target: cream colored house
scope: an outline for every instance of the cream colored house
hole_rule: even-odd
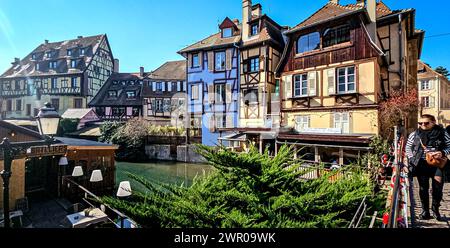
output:
[[[421,111],[419,111],[419,115],[422,114],[430,114],[436,117],[439,125],[440,124],[445,126],[450,125],[450,81],[444,76],[438,73],[421,61],[419,61],[418,70],[418,81],[419,97],[421,104]]]

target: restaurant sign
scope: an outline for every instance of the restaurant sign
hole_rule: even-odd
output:
[[[28,148],[27,151],[26,156],[30,158],[37,157],[57,156],[64,155],[67,153],[67,145],[52,145],[50,146],[39,146]]]

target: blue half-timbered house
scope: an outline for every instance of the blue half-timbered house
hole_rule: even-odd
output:
[[[239,95],[240,88],[239,83],[239,46],[241,39],[241,28],[238,20],[233,21],[226,17],[219,27],[220,31],[178,52],[187,59],[187,78],[188,110],[190,117],[191,128],[201,129],[202,135],[202,144],[210,146],[218,145],[218,137],[228,134],[218,132],[224,128],[234,128],[238,127]]]

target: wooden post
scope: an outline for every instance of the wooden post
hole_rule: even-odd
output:
[[[339,165],[342,165],[340,166],[344,165],[344,153],[343,148],[339,148]]]
[[[259,146],[260,154],[263,154],[263,140],[261,138],[261,134],[259,137]]]

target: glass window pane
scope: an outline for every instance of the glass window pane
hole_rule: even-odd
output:
[[[345,92],[345,84],[340,84],[339,87],[339,92]]]
[[[349,77],[348,75],[348,79],[347,82],[350,83],[354,83],[355,81],[355,76],[354,75],[350,75]]]
[[[345,74],[345,68],[341,68],[339,69],[338,70],[338,75],[340,76],[344,76]]]
[[[355,72],[355,67],[350,67],[346,68],[348,69],[348,74],[354,74]]]
[[[355,89],[355,84],[354,83],[350,83],[349,85],[348,83],[348,91],[354,91]]]

